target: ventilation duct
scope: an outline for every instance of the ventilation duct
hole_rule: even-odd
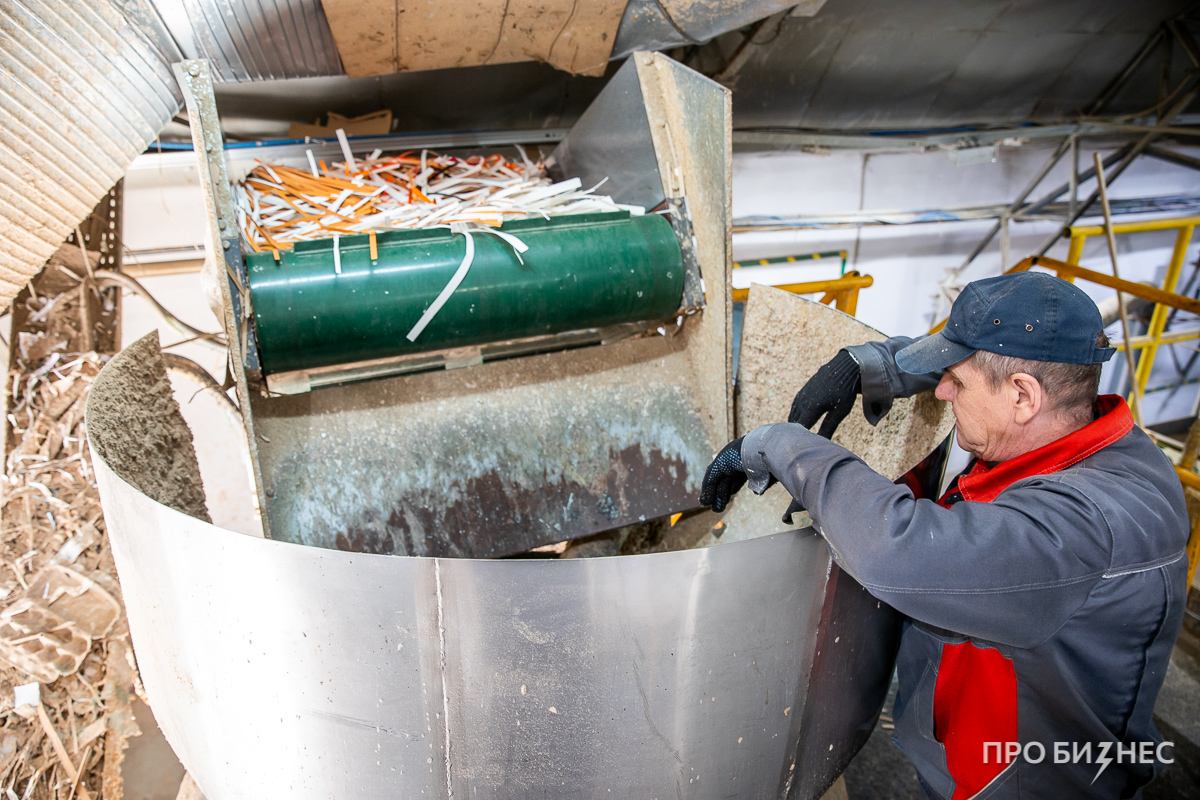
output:
[[[0,303],[7,304],[123,175],[126,168],[178,111],[182,97],[168,64],[181,56],[160,27],[155,12],[141,0],[73,2],[49,0],[0,0],[0,106],[6,123],[0,127]]]

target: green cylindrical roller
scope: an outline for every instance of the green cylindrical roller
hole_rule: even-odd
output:
[[[269,374],[624,323],[668,318],[680,305],[684,273],[679,246],[669,222],[658,214],[635,217],[621,212],[508,222],[500,229],[522,240],[530,248],[519,259],[510,244],[487,232],[473,232],[474,260],[466,277],[414,342],[405,337],[455,274],[466,252],[466,236],[443,229],[396,231],[377,235],[377,258],[372,260],[368,235],[340,237],[336,261],[333,240],[298,243],[277,261],[269,251],[248,256],[249,281],[261,361]]]

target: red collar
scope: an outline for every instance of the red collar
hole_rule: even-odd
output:
[[[1133,419],[1126,401],[1118,395],[1104,395],[1097,398],[1097,406],[1102,416],[1088,425],[1062,438],[1035,450],[990,467],[982,461],[977,461],[971,472],[959,479],[958,490],[966,501],[990,502],[1013,483],[1023,478],[1053,473],[1069,467],[1120,439],[1133,428]]]

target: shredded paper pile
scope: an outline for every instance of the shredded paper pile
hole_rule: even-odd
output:
[[[4,481],[0,486],[0,738],[0,798],[30,800],[121,797],[120,768],[126,737],[139,733],[130,707],[137,693],[137,678],[112,555],[109,547],[85,433],[84,407],[89,390],[106,356],[78,351],[81,288],[76,275],[56,267],[54,258],[38,281],[43,289],[25,297],[22,317],[28,322],[16,337],[14,367],[8,374],[7,446]]]
[[[608,196],[593,194],[602,184],[584,190],[578,177],[554,184],[546,175],[542,164],[532,162],[521,149],[522,162],[514,162],[499,154],[462,158],[423,150],[382,157],[378,149],[365,159],[356,159],[344,144],[345,160],[328,165],[308,152],[309,170],[261,163],[236,185],[238,220],[245,236],[256,251],[286,249],[296,242],[345,235],[442,226],[457,223],[497,227],[507,220],[570,214],[626,210],[638,215],[645,212],[641,207],[618,204]]]

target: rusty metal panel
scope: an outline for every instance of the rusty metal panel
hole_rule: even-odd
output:
[[[692,217],[698,265],[707,287],[708,305],[682,311],[675,322],[615,342],[490,363],[318,388],[305,394],[281,398],[263,391],[252,363],[237,357],[239,391],[250,394],[243,404],[270,537],[327,548],[369,553],[494,557],[696,508],[701,475],[716,447],[728,440],[732,425],[727,282],[729,270],[730,124],[728,91],[672,62],[647,53],[656,83],[654,104],[680,135],[677,140],[642,129],[643,142],[609,141],[596,156],[619,162],[628,146],[653,147],[657,163],[672,170],[671,197],[695,197]],[[184,81],[191,107],[201,95],[211,100],[211,86]],[[214,196],[229,190],[220,170],[206,169]],[[237,320],[226,314],[226,333],[240,343]],[[212,207],[213,231],[221,227]]]
[[[252,399],[257,451],[265,482],[266,512],[272,538],[356,552],[413,555],[492,557],[616,527],[696,506],[702,472],[712,455],[708,421],[700,416],[696,377],[680,339],[656,336],[603,346],[320,389],[301,395]]]
[[[158,30],[148,26],[153,16],[136,13],[124,16],[123,9],[146,10],[138,0],[83,2],[54,2],[50,0],[0,0],[0,106],[6,119],[0,135],[0,302],[7,304],[122,175],[130,162],[140,154],[179,109],[181,96],[171,75],[168,59],[173,55]]]
[[[185,58],[210,60],[216,80],[236,82],[336,75],[343,74],[342,64],[320,0],[152,0]]]

